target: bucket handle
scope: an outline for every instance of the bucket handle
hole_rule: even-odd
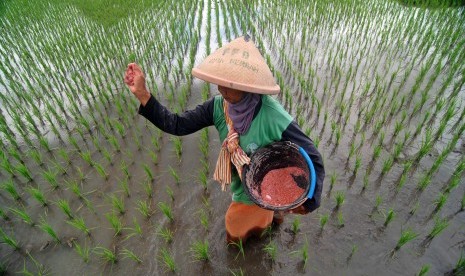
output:
[[[311,177],[310,185],[310,189],[308,193],[307,198],[310,199],[313,197],[315,189],[316,183],[316,175],[315,171],[314,166],[310,158],[306,152],[302,147],[299,147],[299,151],[306,161],[308,165],[310,172],[310,179]]]

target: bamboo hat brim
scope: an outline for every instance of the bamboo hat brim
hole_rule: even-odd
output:
[[[206,57],[204,61],[196,67],[191,70],[193,76],[208,82],[238,90],[260,94],[278,94],[281,88],[277,84],[267,64],[252,40],[247,37],[240,37],[220,48],[210,55]]]

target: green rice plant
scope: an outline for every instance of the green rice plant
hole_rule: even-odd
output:
[[[17,208],[12,207],[7,209],[14,214],[16,216],[22,220],[27,224],[34,226],[35,224],[30,216],[26,211],[25,209],[21,210]]]
[[[161,248],[160,251],[159,259],[161,260],[168,270],[172,271],[170,272],[175,272],[177,269],[174,259],[171,255],[171,253],[165,248]]]
[[[344,218],[342,212],[338,212],[337,217],[338,223],[338,227],[340,228],[344,227],[345,223],[344,222]]]
[[[94,253],[100,256],[104,261],[114,264],[118,261],[118,259],[115,252],[103,247],[96,247],[91,251]]]
[[[329,191],[331,191],[333,187],[337,180],[337,171],[333,171],[333,172],[330,176],[330,184]]]
[[[79,179],[78,177],[79,181],[82,181],[86,179],[87,178],[83,171],[82,171],[80,167],[76,167],[78,173]]]
[[[465,273],[465,259],[462,254],[456,264],[455,268],[452,271],[452,275],[454,276],[458,275],[456,276],[464,275]]]
[[[42,177],[49,183],[53,190],[55,190],[60,187],[59,186],[58,182],[57,177],[58,172],[50,170],[48,170],[42,172]]]
[[[180,182],[180,178],[176,170],[174,169],[170,166],[169,167],[170,173],[171,175],[174,179],[176,184],[179,184]]]
[[[383,163],[382,172],[381,170],[381,175],[386,175],[391,169],[394,163],[394,159],[391,155],[390,157],[386,159]]]
[[[39,225],[38,225],[40,229],[44,231],[46,233],[51,237],[52,237],[55,242],[57,243],[61,243],[61,241],[57,234],[50,224],[47,223],[44,218],[41,218]]]
[[[172,189],[168,186],[167,185],[165,190],[169,197],[170,197],[171,201],[174,201],[174,193]]]
[[[59,199],[59,200],[55,202],[55,203],[62,211],[68,218],[68,219],[72,219],[73,217],[71,209],[67,200],[63,199]]]
[[[335,210],[336,208],[336,210],[340,208],[344,202],[345,200],[345,195],[343,191],[338,191],[335,196],[336,204]]]
[[[449,223],[447,219],[447,218],[442,219],[438,217],[435,219],[433,227],[427,236],[427,239],[432,239],[442,232],[444,229],[448,227]]]
[[[125,240],[133,236],[137,235],[141,237],[142,237],[142,229],[140,225],[135,217],[133,217],[133,223],[134,227],[132,228],[128,228],[128,230],[131,230],[131,233],[126,236]]]
[[[168,228],[166,227],[164,228],[159,228],[157,231],[157,235],[161,236],[165,241],[167,243],[171,243],[174,237],[174,233]]]
[[[5,191],[11,196],[13,200],[17,201],[21,200],[21,196],[16,188],[16,187],[12,180],[10,179],[2,184],[0,187]]]
[[[33,149],[29,151],[28,154],[39,166],[43,166],[44,165],[43,158],[42,154],[37,150],[35,149]]]
[[[83,246],[85,247],[81,247],[77,242],[73,242],[74,247],[76,252],[82,258],[85,263],[88,263],[89,259],[90,252],[90,248],[85,245]]]
[[[276,243],[271,240],[270,241],[270,242],[264,246],[263,250],[267,256],[267,257],[273,261],[275,261],[277,256],[277,251],[278,249]]]
[[[299,217],[295,217],[295,219],[293,221],[291,228],[292,233],[295,235],[300,231],[300,226],[301,222]]]
[[[24,164],[21,163],[16,166],[14,166],[15,171],[20,175],[27,179],[29,183],[33,181],[33,178],[29,170]]]
[[[436,212],[440,211],[446,202],[448,198],[448,194],[443,193],[439,193],[438,197],[434,202],[435,206],[435,212]]]
[[[114,209],[116,209],[121,215],[125,213],[125,207],[124,203],[123,198],[119,198],[115,195],[113,194],[109,196],[109,199]]]
[[[382,204],[383,200],[383,199],[381,195],[377,195],[375,200],[375,204],[374,208],[375,210],[379,210],[379,206]]]
[[[153,182],[154,178],[153,173],[152,175],[151,169],[147,166],[149,165],[143,164],[143,167],[145,172],[148,179]]]
[[[0,216],[3,220],[8,221],[10,220],[10,218],[6,212],[1,208],[0,209]]]
[[[70,182],[69,182],[65,180],[65,182],[71,190],[79,199],[83,200],[84,198],[84,196],[78,183],[76,182],[78,181],[73,180]]]
[[[114,236],[122,235],[121,234],[121,232],[123,228],[123,225],[121,220],[114,212],[105,214],[105,216],[109,222],[111,226],[115,232]]]
[[[207,232],[209,229],[209,221],[208,212],[203,209],[200,209],[199,212],[199,219],[201,224]]]
[[[320,223],[320,227],[321,231],[323,230],[329,219],[329,215],[327,214],[323,215],[320,215],[319,221]]]
[[[236,260],[240,254],[241,256],[242,254],[243,259],[245,259],[245,255],[243,243],[241,238],[240,240],[239,238],[238,242],[230,241],[229,240],[228,246],[231,245],[235,246],[239,251],[235,258]]]
[[[155,166],[156,165],[158,164],[158,155],[153,151],[149,150],[149,152],[148,152]]]
[[[461,202],[461,206],[460,211],[464,211],[465,209],[465,192],[464,195],[462,197]]]
[[[366,190],[369,184],[369,172],[367,171],[364,176],[363,178],[363,182],[362,191]]]
[[[420,270],[418,274],[416,275],[421,276],[426,276],[428,274],[430,267],[430,265],[428,264],[424,265],[423,265]]]
[[[94,160],[93,166],[98,173],[103,179],[104,177],[104,180],[108,180],[109,179],[109,175],[101,164],[95,161]]]
[[[151,211],[150,203],[146,203],[148,202],[142,200],[138,200],[136,205],[139,207],[135,208],[147,219],[151,218],[150,217],[153,213],[152,209]]]
[[[208,172],[202,169],[199,171],[199,175],[198,178],[200,183],[204,189],[205,190],[207,190],[208,174]]]
[[[297,251],[294,251],[289,254],[294,255],[300,255],[302,259],[304,269],[306,267],[308,260],[308,242],[306,239],[306,241],[302,247]]]
[[[84,151],[80,153],[79,154],[83,160],[89,164],[91,166],[93,166],[94,162],[91,156],[91,155],[90,151],[86,150],[88,151]]]
[[[83,232],[88,236],[92,235],[91,234],[90,229],[86,225],[83,218],[81,217],[77,218],[74,218],[70,220],[69,220],[65,222],[77,229]]]
[[[417,189],[421,191],[422,191],[430,184],[432,179],[431,180],[432,175],[427,172],[426,172],[420,180],[417,185]]]
[[[359,169],[360,168],[362,163],[361,164],[362,159],[361,161],[361,157],[358,153],[356,158],[355,165],[353,172],[353,175],[356,176],[357,176],[357,173]]]
[[[113,147],[116,152],[121,152],[121,148],[120,144],[114,135],[110,135],[108,138],[108,140]]]
[[[190,248],[190,252],[192,252],[192,256],[195,261],[207,261],[210,259],[209,252],[209,246],[208,241],[200,242],[202,241],[196,241],[192,243]]]
[[[159,208],[162,212],[169,220],[171,223],[174,220],[172,210],[170,206],[163,202],[159,202],[158,205]]]
[[[119,180],[118,183],[119,185],[123,190],[127,198],[128,197],[129,199],[130,195],[130,192],[128,182],[128,178],[126,177],[124,177],[123,180]]]
[[[121,169],[126,177],[126,178],[130,179],[131,177],[131,173],[130,175],[128,167],[124,161],[124,159],[121,163]]]
[[[48,202],[44,194],[41,190],[37,188],[30,187],[26,189],[30,195],[36,199],[41,205],[45,207],[46,206],[48,205]]]
[[[133,252],[125,248],[120,253],[123,257],[123,259],[129,258],[133,260],[138,263],[142,263],[142,260]]]
[[[153,186],[151,181],[146,180],[144,183],[144,190],[148,198],[152,198],[153,190]]]
[[[182,154],[182,141],[180,137],[172,137],[171,140],[173,143],[176,155],[179,161],[181,160]]]
[[[58,151],[58,155],[68,164],[72,163],[71,162],[71,158],[70,158],[68,153],[67,152],[64,148],[59,148]]]
[[[386,216],[384,223],[384,227],[387,227],[390,222],[394,219],[395,215],[394,209],[390,208]]]
[[[160,147],[159,138],[155,136],[152,136],[151,140],[152,144],[157,151],[161,150],[160,149]]]
[[[394,251],[397,251],[407,243],[413,240],[418,237],[418,234],[409,229],[405,230],[403,230],[401,231],[401,235],[394,249]]]
[[[0,230],[0,242],[9,246],[13,249],[15,250],[19,250],[20,249],[20,245],[19,244],[15,239],[16,238],[12,237],[5,233],[3,229],[1,227]]]

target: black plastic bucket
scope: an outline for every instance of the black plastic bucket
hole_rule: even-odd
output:
[[[243,171],[242,179],[246,191],[253,202],[262,208],[277,211],[282,211],[292,209],[303,203],[308,198],[312,198],[315,184],[315,175],[313,165],[305,152],[300,147],[293,143],[288,141],[283,141],[271,144],[256,151],[251,157],[250,165],[245,165]]]

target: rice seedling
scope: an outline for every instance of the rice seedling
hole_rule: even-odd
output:
[[[7,209],[14,214],[16,216],[27,224],[31,225],[29,226],[34,226],[35,224],[30,216],[26,211],[25,209],[21,210],[17,208],[12,207]]]
[[[44,207],[48,205],[48,203],[47,199],[46,199],[44,194],[41,190],[37,188],[30,187],[25,190],[40,203]]]
[[[295,217],[295,219],[293,221],[291,228],[292,233],[295,235],[300,231],[300,226],[301,222],[299,217]]]
[[[128,178],[126,177],[124,177],[123,180],[119,180],[118,183],[119,185],[123,190],[127,198],[128,197],[129,199],[130,195],[130,192],[128,182]]]
[[[81,217],[77,218],[74,218],[70,220],[66,221],[66,223],[83,232],[88,236],[92,235],[91,234],[90,229],[86,225],[84,219]]]
[[[446,202],[448,198],[448,194],[440,193],[439,192],[438,198],[434,201],[435,207],[436,205],[434,212],[439,212],[442,208]]]
[[[53,240],[57,243],[61,243],[61,241],[57,234],[51,225],[46,222],[44,218],[41,218],[39,225],[38,225],[41,230],[42,230],[49,235],[49,236],[53,238]]]
[[[123,228],[123,225],[121,220],[114,212],[105,214],[105,216],[109,222],[115,233],[114,236],[115,236],[121,235],[121,232]]]
[[[160,251],[159,259],[162,261],[166,268],[172,272],[174,272],[177,270],[177,266],[175,263],[174,259],[169,251],[165,248],[161,248]]]
[[[42,172],[42,177],[49,183],[53,190],[55,190],[59,188],[59,186],[57,178],[57,174],[59,174],[55,171],[49,170]]]
[[[21,200],[21,196],[12,180],[10,179],[2,184],[0,187],[5,191],[11,196],[13,200],[17,201]]]
[[[20,249],[20,245],[19,245],[18,241],[16,241],[14,237],[12,237],[5,233],[3,229],[1,227],[0,229],[0,238],[1,238],[0,242],[9,246],[13,249],[15,250],[19,250]]]
[[[149,165],[143,164],[143,167],[147,177],[147,179],[153,182],[154,178],[153,173],[152,175],[151,169],[147,166]]]
[[[343,191],[338,191],[335,196],[336,204],[335,209],[338,210],[343,204],[345,200],[345,195]]]
[[[455,267],[452,271],[452,275],[463,275],[465,272],[465,258],[461,255],[455,266]]]
[[[340,228],[344,227],[345,223],[344,222],[344,218],[342,212],[338,212],[337,216],[338,226]]]
[[[115,264],[118,260],[116,253],[106,248],[102,247],[96,247],[91,251],[94,253],[100,256],[102,260],[103,260],[110,263]]]
[[[136,205],[139,207],[135,208],[147,219],[149,219],[153,213],[152,209],[151,211],[150,203],[145,202],[147,201],[138,200]]]
[[[10,220],[10,218],[6,212],[1,208],[0,209],[0,216],[3,220],[8,221]]]
[[[270,242],[264,246],[262,250],[263,250],[269,259],[274,262],[276,259],[277,255],[277,251],[278,249],[276,243],[270,240]]]
[[[208,174],[208,172],[202,169],[199,171],[199,175],[198,178],[200,183],[204,189],[205,190],[207,190]]]
[[[153,151],[149,150],[149,152],[148,152],[154,164],[154,165],[158,165],[158,155]]]
[[[208,241],[196,241],[191,244],[190,251],[192,254],[192,258],[196,261],[207,261],[210,259],[209,252],[209,246]]]
[[[357,154],[357,155],[354,168],[353,173],[354,176],[357,176],[357,173],[359,169],[360,168],[362,163],[361,164],[362,159],[361,161],[361,156]]]
[[[159,228],[157,231],[157,235],[161,236],[165,241],[167,243],[171,243],[174,237],[174,233],[168,228],[166,227],[164,228]]]
[[[172,210],[170,206],[163,202],[159,202],[158,205],[159,208],[162,212],[169,220],[171,223],[174,220]]]
[[[144,182],[144,190],[148,198],[152,198],[153,191],[153,187],[152,182],[147,180],[147,181]]]
[[[302,259],[304,269],[306,267],[308,260],[308,242],[306,239],[306,241],[302,247],[297,251],[293,251],[289,254],[294,255],[300,255]]]
[[[135,253],[128,249],[124,248],[123,249],[120,253],[123,257],[123,259],[124,259],[128,258],[133,260],[138,263],[142,263],[142,261]]]
[[[235,246],[239,251],[235,258],[236,260],[240,254],[241,256],[242,254],[243,259],[245,259],[245,255],[244,248],[243,244],[242,239],[240,239],[236,242],[232,241],[229,241],[228,246],[231,245]]]
[[[174,169],[170,166],[169,165],[169,170],[171,175],[174,179],[176,184],[179,184],[180,182],[180,177],[175,169]]]
[[[409,229],[407,229],[401,231],[401,235],[394,249],[394,251],[397,251],[407,243],[417,238],[419,234],[416,233]]]
[[[199,213],[199,219],[202,226],[204,227],[205,231],[208,231],[209,229],[209,219],[207,211],[203,210],[205,209],[200,209],[198,213]]]
[[[85,247],[81,247],[77,242],[73,242],[73,245],[76,252],[83,260],[86,263],[88,263],[90,254],[90,248],[85,245],[83,246]]]
[[[442,219],[438,217],[435,219],[433,227],[427,236],[427,239],[431,240],[438,235],[446,228],[449,226],[449,223],[447,219],[446,218]]]
[[[129,172],[128,166],[126,164],[124,160],[121,163],[121,169],[128,180],[129,179],[131,178],[131,174]]]
[[[142,229],[140,225],[135,217],[133,217],[133,223],[134,227],[132,228],[126,228],[131,231],[131,233],[127,235],[127,237],[123,240],[125,240],[133,236],[137,235],[141,237],[142,237]]]
[[[14,166],[14,170],[20,175],[26,179],[27,179],[28,182],[32,182],[33,180],[33,178],[30,171],[29,170],[24,164],[21,163],[16,166]]]
[[[327,223],[329,219],[329,215],[327,214],[323,215],[320,215],[319,221],[320,225],[320,230],[322,231]]]
[[[418,274],[416,275],[420,276],[424,276],[428,274],[430,267],[430,265],[428,264],[424,265],[423,265],[420,270]]]
[[[79,154],[83,160],[91,166],[93,166],[94,162],[91,156],[91,155],[90,151],[84,151],[80,153]]]
[[[171,201],[174,201],[174,193],[172,189],[168,186],[166,186],[165,190],[169,197],[170,197]]]
[[[123,198],[119,198],[115,195],[113,193],[110,197],[109,195],[109,199],[113,207],[113,209],[117,210],[121,215],[125,213],[125,207],[124,203]]]
[[[63,199],[60,199],[55,202],[55,203],[60,209],[68,218],[68,219],[72,219],[73,217],[71,209],[67,200]]]
[[[182,141],[180,137],[172,137],[171,140],[173,143],[176,155],[179,161],[181,161],[182,153]]]
[[[94,160],[93,166],[98,173],[103,179],[104,177],[104,180],[108,180],[109,179],[109,175],[101,164],[95,161]]]
[[[389,224],[394,218],[395,217],[395,213],[393,209],[391,208],[390,208],[386,216],[384,223],[384,227],[387,227]]]
[[[41,153],[37,150],[35,149],[33,149],[29,151],[28,154],[37,164],[37,165],[42,166],[44,165],[43,157]]]

